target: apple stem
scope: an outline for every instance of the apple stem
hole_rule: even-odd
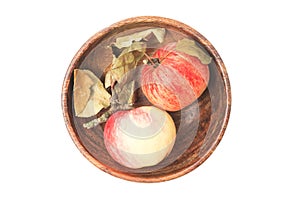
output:
[[[155,64],[152,60],[150,56],[145,52],[144,53],[144,54],[147,58],[149,62],[153,65],[155,65]]]
[[[161,63],[166,57],[167,59],[167,56],[173,51],[169,51],[160,61]]]
[[[161,61],[157,58],[151,58],[148,54],[144,53],[144,54],[147,58],[148,60],[154,68],[157,68],[159,66],[160,62]]]

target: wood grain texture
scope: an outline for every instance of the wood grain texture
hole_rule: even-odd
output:
[[[208,40],[195,30],[188,26],[177,21],[165,18],[149,16],[131,18],[117,23],[97,33],[84,44],[74,57],[68,69],[64,80],[62,92],[62,105],[65,122],[70,135],[72,139],[82,154],[92,163],[100,169],[114,176],[131,181],[144,182],[157,182],[169,180],[179,177],[191,171],[203,163],[213,152],[223,137],[229,119],[231,104],[231,93],[229,81],[225,66],[218,53]],[[103,132],[104,124],[98,126],[88,130],[82,127],[82,124],[94,118],[79,118],[74,116],[73,99],[73,73],[74,69],[88,69],[94,72],[98,77],[102,77],[106,67],[110,65],[112,60],[110,49],[106,47],[111,44],[117,37],[153,27],[163,27],[167,29],[167,33],[166,38],[163,44],[154,44],[155,48],[188,36],[196,41],[213,57],[213,62],[209,65],[210,73],[210,80],[207,88],[197,101],[180,111],[174,112],[169,112],[174,120],[177,128],[177,138],[173,149],[170,155],[160,163],[155,166],[138,169],[130,169],[120,165],[113,160],[106,151],[103,140]],[[147,105],[151,105],[144,96],[139,87],[137,91],[138,100],[135,106]],[[139,73],[138,69],[135,73]]]

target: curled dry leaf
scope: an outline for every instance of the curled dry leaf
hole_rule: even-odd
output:
[[[119,82],[124,75],[125,74],[136,67],[138,63],[144,55],[144,54],[146,50],[146,43],[144,42],[134,42],[128,47],[124,48],[118,57],[114,55],[113,54],[113,59],[112,64],[110,70],[106,73],[105,78],[105,87],[107,88],[112,85],[115,81]]]
[[[117,83],[112,90],[112,96],[110,100],[111,108],[110,106],[109,110],[104,113],[99,117],[88,122],[84,124],[83,123],[83,127],[89,129],[94,127],[101,123],[102,123],[106,122],[110,115],[120,110],[128,110],[133,108],[133,106],[135,99],[135,88],[136,84],[134,80],[133,80],[121,86],[121,84]]]
[[[102,83],[96,75],[92,72],[88,70],[84,70],[74,69],[74,80],[73,95],[74,103],[75,115],[79,117],[90,117],[96,115],[102,108],[106,108],[110,105],[110,101],[111,95],[107,92]]]
[[[151,40],[156,40],[160,43],[164,42],[164,38],[167,31],[163,28],[153,28],[149,29],[135,33],[117,38],[116,37],[116,42],[111,45],[113,55],[113,59],[112,64],[109,71],[105,74],[105,88],[111,87],[115,81],[119,82],[124,74],[136,67],[138,63],[144,55],[146,51],[147,46],[147,42],[154,42]]]
[[[176,45],[176,50],[190,55],[193,56],[197,57],[203,64],[208,64],[211,62],[212,58],[199,47],[194,40],[192,40],[184,38],[184,39],[178,41]]]
[[[123,110],[127,108],[131,108],[133,106],[134,100],[135,82],[136,81],[130,81],[130,82],[125,84],[123,87],[118,84],[115,85],[112,96],[112,100],[114,100],[114,102],[111,102],[112,106],[116,110],[120,109]],[[120,106],[124,107],[123,109],[118,107],[120,107]]]
[[[144,40],[147,41],[147,37],[152,34],[155,36],[159,43],[162,43],[164,40],[164,38],[166,31],[164,28],[151,28],[153,29],[149,29],[129,35],[117,38],[115,43],[113,44],[120,49],[122,48],[131,46],[131,45],[135,40],[135,42]]]

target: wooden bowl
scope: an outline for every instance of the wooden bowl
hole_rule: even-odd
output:
[[[144,16],[127,19],[114,24],[109,27],[104,29],[93,36],[83,45],[74,57],[66,73],[63,85],[62,96],[62,105],[64,118],[69,134],[79,150],[90,162],[100,169],[114,176],[127,180],[139,182],[159,182],[173,179],[181,176],[193,170],[200,165],[213,153],[223,136],[229,119],[231,104],[231,94],[229,80],[224,64],[216,50],[208,40],[194,29],[180,22],[166,18],[150,16]],[[111,53],[107,47],[118,37],[153,27],[161,27],[167,30],[165,43],[186,37],[194,39],[212,57],[212,61],[209,65],[210,74],[210,78],[208,86],[204,93],[191,105],[177,112],[170,112],[175,122],[177,130],[176,141],[171,153],[161,162],[155,166],[136,169],[127,168],[119,164],[112,159],[106,150],[103,139],[103,124],[90,129],[83,128],[82,124],[94,118],[82,118],[76,117],[74,113],[73,96],[73,87],[74,69],[88,69],[94,72],[96,76],[103,78],[103,74],[106,68],[112,61]],[[149,104],[144,97],[140,104]]]

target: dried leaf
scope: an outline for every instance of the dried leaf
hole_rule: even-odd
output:
[[[133,105],[134,97],[135,85],[135,81],[131,81],[122,87],[120,87],[120,84],[116,84],[113,91],[115,91],[115,95],[117,95],[118,101],[117,103],[121,105],[127,105],[131,106]]]
[[[109,110],[104,113],[99,117],[88,122],[84,124],[83,123],[83,127],[89,129],[94,127],[101,123],[105,123],[110,116],[110,115],[117,111],[122,110],[127,110],[133,108],[133,106],[135,99],[135,84],[136,84],[134,80],[130,81],[130,82],[125,84],[125,85],[118,83],[112,88],[112,96],[110,100],[111,104],[111,106]]]
[[[105,77],[105,81],[104,85],[105,83],[105,88],[107,88],[112,85],[113,82],[111,72],[110,70],[106,73]]]
[[[136,67],[138,63],[144,55],[144,54],[146,50],[146,46],[145,42],[134,42],[128,47],[124,48],[121,54],[117,57],[114,55],[113,57],[112,66],[110,70],[106,73],[105,80],[105,88],[107,88],[112,85],[115,81],[119,82],[124,75],[125,74]]]
[[[149,36],[152,32],[159,43],[161,43],[163,42],[166,31],[164,28],[152,28],[154,29],[149,29],[129,35],[117,38],[115,43],[114,45],[120,49],[125,47],[129,47],[133,42],[142,41],[143,39],[147,41],[147,36]]]
[[[211,62],[212,58],[208,55],[196,44],[194,40],[192,40],[184,38],[184,39],[178,41],[176,45],[176,50],[190,55],[193,56],[197,57],[203,64],[208,64]]]
[[[111,96],[105,89],[102,82],[94,74],[94,73],[88,70],[84,70],[74,69],[74,84],[73,91],[74,105],[75,115],[79,117],[90,117],[97,114],[102,108],[107,108],[110,104],[110,100]]]

